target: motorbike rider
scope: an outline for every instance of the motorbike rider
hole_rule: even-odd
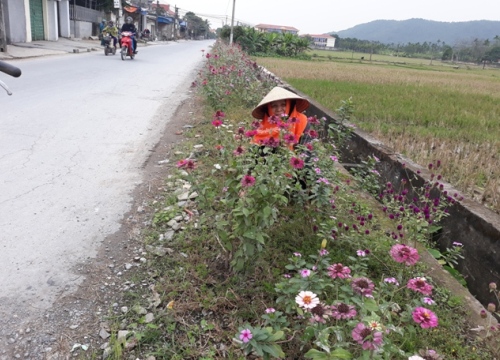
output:
[[[134,54],[137,54],[137,45],[136,38],[137,30],[134,24],[133,25],[133,20],[130,16],[126,18],[126,23],[122,25],[121,32],[127,31],[132,33],[134,35],[130,38],[132,38],[132,42]]]
[[[114,46],[116,49],[117,41],[118,30],[116,26],[114,26],[114,22],[113,21],[109,21],[107,26],[102,30],[103,35],[108,34],[112,37]]]

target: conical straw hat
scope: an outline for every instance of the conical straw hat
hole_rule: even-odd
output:
[[[307,109],[310,104],[308,100],[296,94],[281,87],[274,87],[261,101],[257,106],[252,112],[252,116],[257,119],[263,119],[267,109],[267,104],[277,100],[292,99],[296,101],[296,110],[300,113]]]

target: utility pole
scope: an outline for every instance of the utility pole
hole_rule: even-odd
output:
[[[175,17],[173,25],[173,36],[175,42],[177,40],[177,36],[176,25],[179,15],[178,17],[178,9],[176,5],[174,6],[175,12]]]
[[[157,0],[156,15],[156,38],[159,39],[159,23],[158,19],[160,12],[159,4],[159,0]]]
[[[3,2],[0,0],[0,52],[8,53],[7,52],[7,37],[5,29],[4,14]]]
[[[233,0],[233,6],[232,13],[231,24],[230,35],[230,39],[229,44],[232,45],[233,41],[233,31],[234,23],[235,5],[235,1],[237,0]]]

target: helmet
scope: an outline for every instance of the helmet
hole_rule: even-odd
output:
[[[108,26],[113,26],[114,24],[114,22],[113,21],[109,21],[108,24]]]
[[[131,24],[133,20],[132,17],[131,18],[130,16],[126,18],[126,22],[130,24]]]

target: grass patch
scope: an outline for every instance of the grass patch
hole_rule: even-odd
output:
[[[356,107],[352,120],[357,126],[383,141],[397,152],[403,154],[418,163],[425,165],[438,159],[444,164],[442,175],[459,190],[498,213],[500,209],[500,197],[498,190],[500,183],[500,126],[497,120],[500,114],[500,71],[496,69],[456,69],[436,66],[430,71],[428,66],[416,67],[393,66],[380,63],[311,62],[281,59],[259,58],[258,63],[277,75],[333,112],[340,100],[352,97]]]

